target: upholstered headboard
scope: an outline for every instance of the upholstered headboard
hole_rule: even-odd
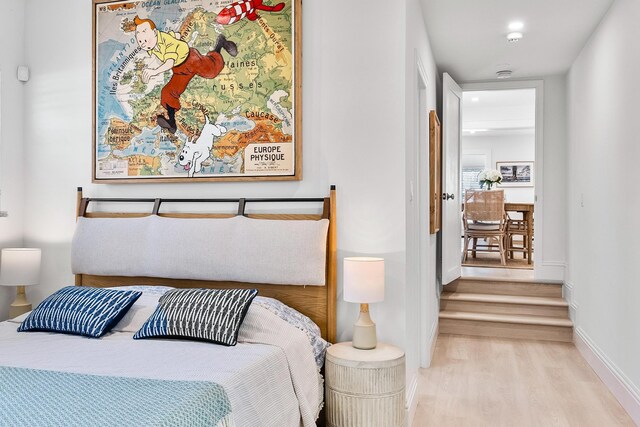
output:
[[[79,187],[77,211],[78,220],[72,246],[72,267],[78,286],[168,285],[176,287],[225,288],[257,288],[260,295],[276,298],[308,316],[318,324],[324,337],[333,343],[336,337],[336,254],[335,187],[331,186],[330,197],[302,199],[143,199],[84,198]],[[160,206],[180,202],[189,203],[236,203],[237,213],[162,213]],[[264,202],[277,203],[279,212],[291,202],[308,204],[321,204],[323,213],[246,213],[246,206]],[[149,213],[90,211],[88,206],[94,202],[153,203],[153,211]]]

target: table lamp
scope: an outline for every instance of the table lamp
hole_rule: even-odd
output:
[[[354,325],[352,345],[356,348],[366,350],[373,349],[377,346],[376,325],[371,319],[369,312],[369,303],[380,302],[384,300],[384,259],[368,257],[349,257],[344,259],[344,273],[343,280],[345,301],[360,304],[360,315]]]
[[[2,250],[0,254],[0,286],[17,286],[17,293],[15,301],[11,304],[9,314],[10,318],[16,317],[31,310],[32,306],[27,300],[25,292],[25,286],[36,285],[39,283],[40,274],[41,250],[33,248],[8,248]]]

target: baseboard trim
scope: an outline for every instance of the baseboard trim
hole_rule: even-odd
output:
[[[575,293],[575,289],[573,283],[569,281],[566,281],[563,287],[563,297],[569,305],[569,318],[577,325],[577,320],[578,304],[576,300]]]
[[[568,303],[574,303],[574,287],[573,283],[569,281],[565,281],[563,288],[563,296]]]
[[[439,319],[437,319],[432,330],[430,340],[430,354],[429,365],[431,365],[432,360],[433,362],[433,357],[435,352],[437,340],[439,333]]]
[[[620,370],[598,347],[580,327],[576,327],[574,331],[574,342],[579,351],[600,378],[620,403],[637,425],[640,425],[640,391]]]
[[[570,321],[571,319],[574,324],[574,325],[578,323],[578,319],[577,315],[578,311],[578,305],[573,303],[572,302],[569,306],[569,315]]]
[[[418,379],[420,373],[416,372],[411,379],[406,389],[406,403],[405,426],[409,427],[413,424],[413,420],[416,412],[418,400]]]
[[[544,266],[559,266],[564,268],[567,265],[565,261],[559,261],[547,260],[543,260],[540,264]]]
[[[566,264],[562,262],[544,261],[534,265],[534,277],[537,282],[542,280],[549,281],[564,281]]]

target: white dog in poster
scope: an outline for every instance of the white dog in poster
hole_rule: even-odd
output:
[[[199,136],[196,140],[186,141],[178,158],[180,164],[187,172],[189,177],[194,177],[194,175],[202,170],[202,163],[210,158],[214,139],[218,138],[228,131],[225,127],[215,124],[211,124],[207,116],[206,121]]]

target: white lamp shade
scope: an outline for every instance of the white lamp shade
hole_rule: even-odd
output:
[[[1,250],[0,258],[0,285],[11,286],[17,286],[38,285],[40,277],[41,250],[33,248],[9,248]]]
[[[343,278],[344,292],[344,300],[348,302],[361,303],[372,303],[384,301],[384,259],[380,258],[362,257],[349,257],[344,259],[344,274]]]

